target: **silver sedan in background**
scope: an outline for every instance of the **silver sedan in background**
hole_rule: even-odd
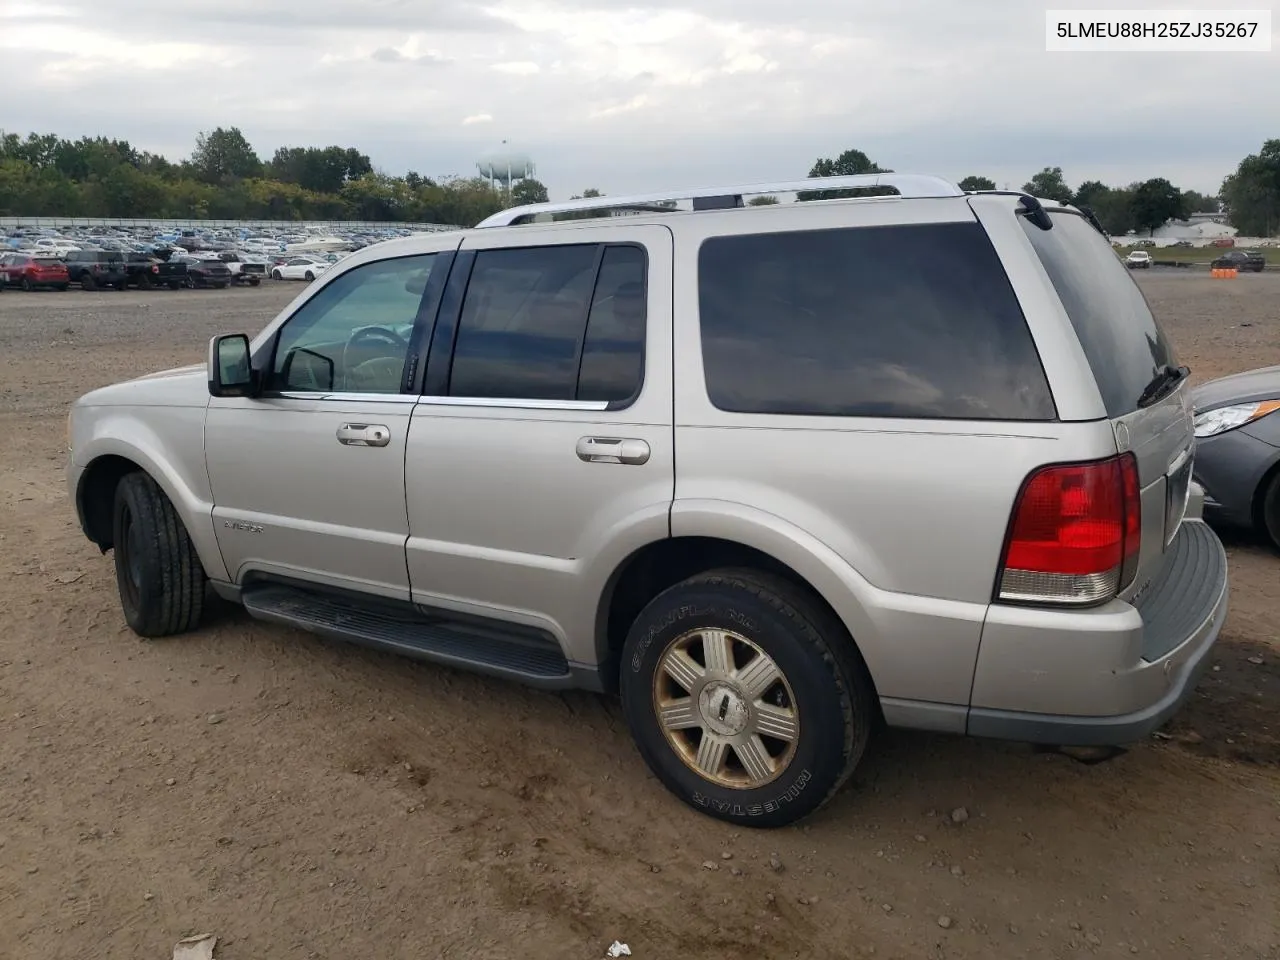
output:
[[[1194,479],[1205,489],[1204,519],[1230,526],[1253,528],[1264,535],[1275,549],[1280,547],[1280,366],[1270,366],[1207,382],[1194,389],[1196,449]]]

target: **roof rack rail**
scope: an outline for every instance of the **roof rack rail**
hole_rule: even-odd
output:
[[[953,183],[932,175],[883,173],[761,183],[746,185],[688,189],[634,196],[581,198],[562,202],[522,205],[496,213],[477,224],[481,228],[508,226],[529,223],[542,216],[553,218],[557,214],[577,212],[617,210],[640,212],[680,212],[675,203],[682,200],[691,201],[695,210],[742,207],[744,197],[751,196],[888,187],[896,189],[901,198],[930,198],[964,196],[964,192]]]

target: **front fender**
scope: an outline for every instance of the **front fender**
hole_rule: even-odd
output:
[[[673,537],[714,537],[754,548],[787,565],[824,598],[844,624],[866,662],[880,697],[929,703],[967,705],[970,692],[987,605],[892,592],[877,588],[817,536],[775,515],[738,502],[712,500],[676,500],[671,511],[671,532]]]
[[[119,457],[132,461],[153,478],[176,508],[210,579],[227,581],[228,577],[215,536],[212,516],[213,502],[204,461],[204,406],[146,406],[146,418],[139,417],[135,409],[127,406],[86,407],[72,414],[72,471],[77,487],[74,494],[79,505],[85,484],[93,475],[93,464],[107,456]]]

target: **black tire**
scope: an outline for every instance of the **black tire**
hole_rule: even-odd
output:
[[[138,275],[138,288],[141,290],[148,290],[152,289],[154,285],[152,280],[151,273],[143,272]]]
[[[169,280],[167,285],[169,289],[175,291],[180,289],[184,284],[179,280]]]
[[[85,291],[92,291],[96,290],[97,286],[96,282],[90,274],[86,273],[81,277],[81,289]]]
[[[60,292],[66,292],[69,288],[69,283],[62,283],[58,284],[56,289]]]
[[[248,281],[249,285],[255,287],[261,284],[261,278],[257,276],[251,276]]]
[[[314,281],[315,277],[312,271],[307,271],[304,276],[304,279],[309,282]]]
[[[134,471],[122,478],[116,490],[113,514],[114,559],[119,595],[127,623],[134,632],[144,637],[160,637],[189,631],[198,625],[202,612],[206,582],[206,575],[188,534],[170,501],[149,475]]]
[[[818,601],[786,580],[753,570],[719,570],[694,577],[663,592],[646,606],[631,627],[624,646],[620,678],[623,709],[638,749],[650,768],[670,791],[700,812],[741,826],[778,827],[797,821],[822,807],[844,784],[863,755],[878,712],[873,684],[858,652],[843,629]],[[669,741],[658,719],[655,692],[661,660],[670,646],[700,628],[729,631],[753,644],[775,661],[793,698],[777,705],[790,707],[799,723],[790,760],[760,786],[718,784],[692,768]],[[761,697],[775,690],[787,692],[782,686],[766,688]]]
[[[271,275],[272,279],[278,281],[282,279],[282,273],[277,269],[273,269]]]
[[[24,276],[21,282],[21,289],[25,292],[31,292],[35,289],[29,277]]]
[[[224,289],[228,286],[228,282],[214,282],[210,285],[215,289]]]
[[[1280,469],[1273,472],[1260,486],[1255,501],[1255,521],[1257,527],[1273,548],[1280,552]]]

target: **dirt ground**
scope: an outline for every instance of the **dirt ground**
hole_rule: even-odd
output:
[[[182,935],[216,933],[222,960],[329,958],[600,958],[616,937],[638,958],[1259,958],[1280,958],[1280,558],[1245,537],[1231,536],[1232,608],[1213,670],[1164,734],[1109,763],[1092,766],[1020,746],[896,732],[880,740],[852,784],[806,826],[771,832],[736,831],[680,805],[649,774],[631,745],[617,703],[591,695],[553,695],[324,641],[217,606],[196,635],[143,643],[123,625],[110,562],[81,536],[62,486],[66,405],[84,390],[202,357],[211,333],[258,329],[301,288],[271,283],[257,290],[0,295],[0,715],[0,958],[165,958]],[[1157,270],[1139,278],[1197,379],[1280,361],[1280,274],[1221,281]]]

